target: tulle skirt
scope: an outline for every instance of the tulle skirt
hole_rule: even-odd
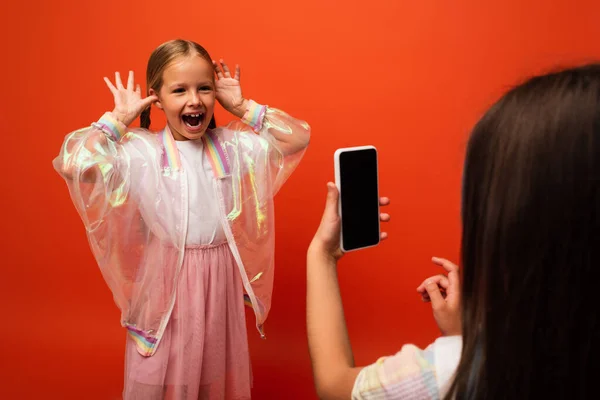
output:
[[[178,400],[201,399],[250,399],[251,375],[243,297],[243,288],[237,265],[228,246],[226,242],[219,245],[195,246],[186,248],[173,311],[156,353],[150,357],[139,355],[133,340],[128,337],[126,346],[124,400],[145,400],[174,399]],[[171,249],[171,257],[177,257],[175,249]]]

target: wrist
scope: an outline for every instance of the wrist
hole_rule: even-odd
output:
[[[134,121],[128,119],[126,115],[127,114],[120,113],[115,109],[110,113],[115,120],[127,127],[128,126]]]
[[[459,337],[462,333],[462,326],[461,322],[460,317],[459,317],[454,320],[454,321],[447,323],[444,324],[444,326],[439,326],[442,336],[454,336],[459,335]]]
[[[111,112],[106,112],[98,121],[92,124],[96,128],[101,130],[115,141],[119,141],[125,133],[128,127],[121,121]]]
[[[318,259],[321,261],[327,262],[329,264],[337,265],[337,260],[341,257],[341,253],[337,250],[332,250],[330,246],[318,240],[313,240],[309,246],[307,253],[307,257],[310,259]]]
[[[461,336],[461,330],[452,330],[444,331],[440,330],[441,334],[443,337],[456,336]]]
[[[244,117],[248,108],[249,102],[247,99],[242,99],[242,103],[237,106],[234,106],[232,110],[230,112],[237,117],[241,119]]]
[[[252,100],[246,100],[244,104],[245,104],[244,114],[241,118],[242,122],[250,126],[254,131],[258,132],[262,129],[264,117],[265,117],[267,106],[261,105]]]

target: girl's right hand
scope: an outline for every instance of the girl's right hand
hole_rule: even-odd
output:
[[[329,182],[327,185],[327,197],[325,209],[321,221],[320,225],[309,247],[309,253],[319,253],[331,257],[336,261],[342,257],[343,253],[340,248],[339,238],[341,226],[341,220],[338,209],[339,193],[334,183]],[[380,220],[383,222],[390,222],[390,215],[386,213],[380,213]],[[390,200],[386,197],[380,197],[380,206],[389,206]],[[387,232],[382,232],[380,237],[383,241],[388,237]]]
[[[114,96],[115,107],[112,112],[115,118],[126,126],[128,126],[148,107],[153,103],[158,100],[158,96],[153,95],[142,99],[140,85],[136,85],[134,91],[134,73],[130,70],[126,89],[122,83],[119,72],[115,72],[115,78],[116,88],[108,78],[104,77],[104,80]]]
[[[437,275],[426,279],[417,289],[424,301],[431,302],[434,318],[443,336],[460,335],[462,322],[461,317],[460,302],[461,298],[460,285],[460,280],[458,270],[458,266],[445,259],[433,257],[432,261],[445,269],[448,275]]]

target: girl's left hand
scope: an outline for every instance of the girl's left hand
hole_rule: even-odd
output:
[[[246,111],[248,101],[243,98],[240,82],[240,66],[236,65],[234,77],[232,77],[229,68],[221,58],[218,62],[213,60],[213,65],[217,78],[215,82],[216,88],[216,98],[218,101],[226,110],[239,118],[243,117]]]
[[[448,276],[440,274],[426,279],[417,289],[424,301],[431,302],[434,318],[443,336],[460,335],[462,327],[461,312],[460,306],[461,298],[459,271],[458,266],[446,259],[434,257],[432,259],[433,263],[444,268]]]

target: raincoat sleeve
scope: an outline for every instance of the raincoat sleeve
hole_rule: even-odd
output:
[[[131,297],[132,287],[143,252],[146,247],[149,233],[140,212],[137,199],[132,188],[132,181],[143,182],[149,190],[158,183],[155,171],[150,166],[157,153],[149,133],[140,129],[129,130],[115,119],[111,113],[107,113],[90,126],[77,130],[66,135],[58,155],[53,161],[54,168],[67,184],[71,199],[84,225],[91,249],[105,280],[112,292],[116,303],[124,315],[128,313]]]
[[[280,189],[299,164],[305,153],[310,140],[311,130],[309,124],[302,120],[295,118],[279,109],[259,104],[251,99],[245,114],[241,120],[228,125],[228,129],[241,133],[239,139],[242,151],[254,158],[256,165],[264,165],[268,171],[266,175],[266,180],[261,187],[266,189],[264,195],[274,196]]]

